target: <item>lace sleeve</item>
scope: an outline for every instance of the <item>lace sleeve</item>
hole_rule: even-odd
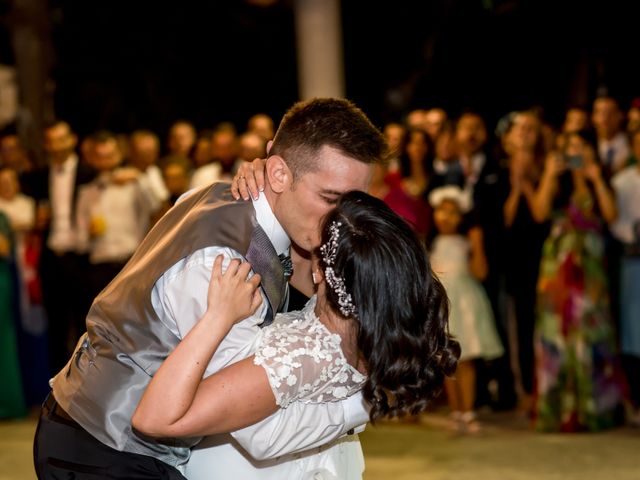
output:
[[[361,380],[356,372],[349,373],[349,368],[340,349],[340,337],[314,325],[310,325],[303,323],[281,324],[275,323],[263,330],[256,349],[254,363],[263,367],[267,374],[277,405],[284,408],[294,401],[316,402],[339,400],[355,392]]]

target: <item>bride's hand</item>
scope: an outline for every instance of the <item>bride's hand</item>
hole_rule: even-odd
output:
[[[251,278],[247,278],[251,270],[250,264],[236,259],[231,260],[226,271],[222,274],[223,255],[218,255],[215,260],[208,291],[207,311],[205,315],[214,318],[218,322],[222,321],[228,323],[229,328],[235,323],[253,314],[261,304],[262,300],[259,288],[261,278],[259,274],[254,274]]]
[[[258,158],[251,162],[243,162],[238,169],[231,183],[231,193],[237,201],[241,196],[244,201],[249,200],[250,196],[256,201],[260,193],[264,191],[265,181],[265,166],[266,160]]]

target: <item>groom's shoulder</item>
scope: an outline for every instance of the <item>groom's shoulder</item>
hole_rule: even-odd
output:
[[[204,200],[209,203],[214,202],[221,202],[227,204],[237,204],[239,205],[251,202],[244,202],[241,200],[235,200],[231,193],[231,184],[223,182],[216,182],[216,183],[194,188],[187,191],[180,196],[176,202],[175,206],[180,206]]]
[[[215,183],[206,186],[193,189],[183,194],[175,204],[174,209],[181,211],[182,215],[189,213],[200,213],[208,215],[212,214],[216,215],[224,212],[231,213],[229,220],[240,221],[246,217],[255,216],[255,210],[251,201],[247,201],[234,199],[231,193],[230,184],[226,183]]]
[[[204,210],[207,212],[212,212],[213,215],[220,215],[225,218],[219,221],[234,223],[244,223],[248,221],[254,224],[255,214],[255,209],[251,201],[237,200],[231,195],[230,184],[224,183],[213,183],[205,193]]]
[[[251,236],[256,223],[255,216],[255,210],[251,202],[237,201],[231,196],[229,184],[217,183],[195,189],[184,194],[179,200],[156,224],[147,236],[139,249],[145,251],[151,249],[158,252],[158,244],[173,250],[179,245],[183,248],[195,249],[214,245],[235,247],[239,244],[244,245]]]
[[[239,251],[243,251],[247,246],[257,223],[255,209],[252,202],[234,199],[230,191],[230,185],[225,183],[215,183],[191,192],[176,207],[180,210],[170,223],[177,223],[181,232],[190,231],[192,236],[201,237],[197,243],[209,245],[230,246]]]

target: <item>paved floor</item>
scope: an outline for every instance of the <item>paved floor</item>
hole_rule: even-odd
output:
[[[471,437],[451,434],[446,426],[447,422],[445,415],[432,415],[425,418],[425,425],[385,424],[377,428],[369,428],[361,437],[366,460],[365,480],[416,480],[420,479],[439,480],[640,480],[640,431],[624,428],[596,434],[540,434],[531,431],[526,420],[514,413],[485,415],[485,429],[481,435]]]
[[[367,465],[365,480],[604,480],[640,480],[640,431],[624,428],[597,434],[575,434],[571,435],[539,434],[530,431],[525,420],[513,413],[484,415],[485,429],[481,435],[472,437],[454,435],[446,429],[446,417],[442,414],[432,414],[424,418],[423,424],[385,423],[369,428],[361,437]],[[34,479],[31,463],[31,444],[36,420],[25,420],[0,422],[0,480]]]

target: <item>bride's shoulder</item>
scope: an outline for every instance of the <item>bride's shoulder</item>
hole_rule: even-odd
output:
[[[254,354],[254,364],[262,366],[266,372],[278,405],[284,408],[293,401],[311,402],[316,403],[342,399],[360,388],[364,377],[349,366],[342,352],[340,336],[328,330],[315,314],[315,297],[302,310],[279,315],[273,323],[263,329]]]
[[[316,300],[314,295],[302,310],[278,314],[271,325],[264,328],[262,334],[262,345],[278,346],[282,351],[293,350],[300,354],[311,352],[334,352],[340,348],[340,339],[339,335],[331,333],[319,320],[314,311]]]

